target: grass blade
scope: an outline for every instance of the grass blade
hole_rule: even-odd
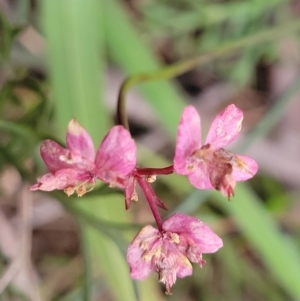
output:
[[[101,90],[103,86],[103,39],[101,21],[103,9],[100,3],[92,0],[82,1],[63,0],[59,1],[50,1],[44,0],[42,8],[42,18],[48,44],[49,64],[51,82],[56,108],[57,125],[60,130],[60,136],[65,133],[66,125],[71,118],[76,117],[79,121],[91,134],[97,144],[106,132],[109,121],[103,105]],[[116,300],[136,300],[132,283],[130,279],[126,262],[115,244],[102,234],[88,226],[84,226],[82,231],[86,232],[86,241],[91,251],[95,268],[104,274],[112,294]],[[77,204],[80,208],[89,212],[94,212],[102,219],[128,222],[124,207],[123,199],[105,196],[105,201],[101,201],[101,197],[95,197],[87,202],[81,202]]]

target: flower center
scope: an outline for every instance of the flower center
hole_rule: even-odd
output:
[[[189,166],[191,170],[197,167],[202,168],[209,178],[211,185],[217,190],[221,190],[224,195],[228,196],[229,200],[233,193],[233,189],[235,185],[235,180],[232,176],[233,168],[234,167],[247,171],[247,165],[239,158],[231,152],[221,148],[215,150],[211,149],[210,144],[206,144],[196,151],[192,156],[191,165]],[[201,164],[201,166],[198,165]]]
[[[210,144],[207,144],[198,149],[190,156],[188,160],[187,169],[190,171],[194,170],[199,164],[204,163],[204,164],[208,162],[212,156],[212,151],[210,148]]]

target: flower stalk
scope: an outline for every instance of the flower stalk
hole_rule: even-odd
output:
[[[174,172],[174,168],[173,165],[171,165],[166,167],[160,168],[137,168],[135,171],[136,175],[140,176],[144,176],[161,175],[168,175],[173,173]]]
[[[138,183],[142,189],[144,193],[152,213],[156,223],[159,230],[160,231],[162,231],[162,223],[163,223],[159,212],[157,206],[157,197],[154,191],[150,185],[145,179],[141,178],[137,178]]]
[[[122,84],[119,91],[117,103],[117,124],[123,125],[128,131],[129,129],[128,117],[126,110],[126,97],[127,93],[131,87],[137,84],[148,82],[171,79],[183,74],[197,67],[203,66],[208,63],[229,55],[232,55],[241,50],[247,47],[251,47],[261,43],[266,43],[275,40],[292,33],[300,28],[300,20],[296,20],[287,23],[272,27],[236,41],[232,41],[200,55],[171,65],[150,73],[145,73],[133,75],[127,78]]]

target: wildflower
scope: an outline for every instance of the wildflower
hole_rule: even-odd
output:
[[[174,162],[174,169],[178,174],[187,175],[189,180],[192,185],[199,189],[210,189],[214,188],[221,191],[229,200],[234,194],[234,189],[236,182],[244,181],[254,176],[258,169],[256,162],[252,159],[246,156],[240,155],[236,155],[223,148],[234,140],[240,132],[243,118],[243,112],[232,104],[216,116],[211,126],[205,141],[204,145],[201,145],[201,130],[200,117],[195,108],[191,106],[186,107],[182,114],[177,133],[177,139]]]
[[[114,126],[104,138],[97,151],[95,162],[96,169],[95,171],[96,177],[103,181],[108,183],[112,187],[117,187],[131,190],[132,185],[131,175],[136,165],[136,145],[129,132],[123,126],[117,125],[119,126]]]
[[[130,267],[130,274],[133,279],[140,280],[144,280],[152,271],[156,271],[159,276],[159,281],[165,284],[166,288],[166,293],[170,295],[170,290],[178,277],[182,278],[192,274],[192,266],[190,262],[196,263],[201,267],[205,262],[202,258],[202,253],[213,253],[223,246],[223,241],[206,225],[196,218],[184,215],[185,214],[176,213],[167,219],[162,225],[162,230],[160,231],[150,225],[146,226],[141,230],[130,244],[127,253],[127,261]]]
[[[136,164],[136,149],[135,144],[128,131],[123,126],[114,126],[108,133],[100,145],[95,156],[95,149],[90,135],[79,124],[74,118],[69,122],[66,138],[67,149],[61,146],[53,140],[45,140],[42,144],[40,150],[41,156],[48,168],[50,172],[38,179],[38,182],[30,187],[31,190],[40,190],[49,191],[57,189],[64,190],[66,194],[70,195],[76,192],[79,197],[83,195],[94,187],[95,180],[98,178],[108,183],[112,186],[124,188],[126,185],[126,175],[132,171]],[[92,187],[88,190],[87,186],[91,184]]]

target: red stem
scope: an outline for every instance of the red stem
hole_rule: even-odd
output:
[[[163,223],[156,204],[156,195],[154,191],[151,186],[145,179],[137,177],[136,180],[137,178],[138,183],[142,189],[145,195],[151,210],[157,225],[159,231],[162,231],[162,223]]]
[[[174,170],[173,165],[168,166],[163,168],[136,168],[135,173],[140,176],[151,175],[165,175],[172,174]]]

